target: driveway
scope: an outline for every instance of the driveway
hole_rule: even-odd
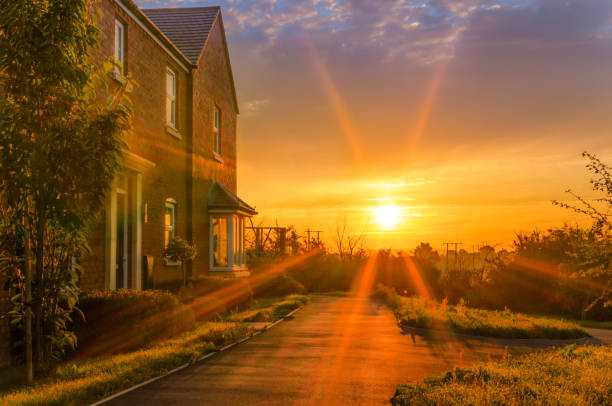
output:
[[[467,366],[477,361],[505,356],[507,345],[512,352],[527,350],[531,347],[562,343],[526,340],[492,340],[438,333],[425,334],[418,330],[403,332],[399,329],[392,312],[380,304],[366,299],[343,297],[315,297],[311,303],[288,320],[253,338],[229,350],[107,402],[105,405],[317,405],[387,405],[398,383],[422,382],[423,378],[439,374],[458,365]]]

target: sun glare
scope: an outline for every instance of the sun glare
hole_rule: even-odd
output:
[[[377,223],[386,228],[391,228],[395,226],[399,222],[400,216],[398,207],[394,205],[386,205],[378,207],[374,210],[375,219]]]

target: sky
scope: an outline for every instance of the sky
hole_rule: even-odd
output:
[[[508,247],[517,232],[559,226],[565,222],[586,224],[584,219],[550,203],[554,199],[571,201],[567,188],[591,198],[583,151],[591,152],[612,163],[612,1],[606,0],[419,0],[307,0],[136,1],[143,8],[221,5],[241,113],[238,124],[238,195],[259,209],[255,224],[287,226],[320,230],[330,246],[338,225],[346,223],[350,233],[364,235],[367,248],[411,249],[424,240],[440,250],[443,242],[463,242],[466,249],[478,243]],[[393,206],[397,220],[393,225],[379,223],[380,206]]]

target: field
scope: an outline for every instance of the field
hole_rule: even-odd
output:
[[[484,363],[469,369],[456,369],[439,377],[426,379],[423,384],[413,385],[400,385],[391,403],[397,406],[420,405],[582,405],[609,405],[612,398],[612,346],[581,346],[571,345],[560,349],[544,350],[495,362]]]
[[[564,339],[588,337],[588,333],[576,323],[564,320],[535,316],[529,316],[507,310],[501,311],[491,311],[472,308],[462,305],[454,306],[419,297],[404,297],[397,295],[394,290],[383,286],[379,286],[376,293],[377,297],[383,298],[388,305],[393,309],[400,325],[404,327],[412,327],[439,330],[449,330],[457,333],[489,337],[510,338],[535,338]]]

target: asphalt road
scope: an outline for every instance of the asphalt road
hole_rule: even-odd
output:
[[[427,333],[416,330],[401,332],[391,311],[379,304],[366,299],[330,297],[314,297],[313,302],[295,314],[293,319],[284,321],[258,336],[222,353],[109,401],[105,405],[371,405],[387,405],[398,383],[422,382],[423,378],[439,374],[458,365],[467,366],[479,360],[503,357],[507,346],[514,352],[556,343],[551,341],[478,339],[441,333]]]

